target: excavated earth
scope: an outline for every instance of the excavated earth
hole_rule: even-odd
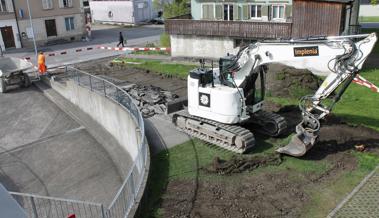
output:
[[[256,156],[248,155],[242,158],[238,156],[226,161],[216,157],[209,166],[199,167],[199,173],[206,175],[217,175],[216,179],[191,179],[187,180],[171,179],[164,188],[165,192],[158,203],[163,212],[163,217],[183,218],[188,217],[226,217],[301,217],[301,211],[310,200],[306,190],[310,187],[338,178],[342,173],[353,170],[357,167],[357,159],[350,153],[358,145],[365,145],[365,152],[379,153],[379,133],[373,130],[362,126],[352,126],[345,123],[337,117],[331,115],[323,124],[320,134],[319,143],[302,158],[306,160],[311,160],[316,163],[326,159],[331,166],[325,173],[315,174],[296,172],[288,168],[278,171],[260,171],[260,173],[245,173],[269,165],[282,165],[283,157],[279,155],[267,156]],[[171,92],[175,95],[186,96],[186,81],[175,78],[166,78],[160,75],[128,66],[109,66],[109,58],[102,61],[91,62],[78,65],[79,68],[97,75],[103,75],[121,80],[126,80],[131,83],[146,86],[154,86]],[[300,86],[314,89],[318,88],[319,80],[304,72],[295,75],[289,70],[283,70],[280,76],[268,76],[269,89],[273,95],[286,96],[290,95],[289,87],[295,83]],[[289,133],[294,130],[295,126],[301,119],[300,112],[296,106],[283,107],[268,101],[265,108],[285,116],[290,126]]]

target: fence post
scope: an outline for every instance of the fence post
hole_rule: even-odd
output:
[[[105,98],[107,96],[106,92],[105,81],[103,80],[102,79],[103,83],[104,92]]]
[[[33,196],[30,196],[30,200],[33,213],[33,218],[38,218],[38,215],[35,203],[34,198]]]
[[[91,75],[89,75],[89,80],[90,86],[90,90],[93,91],[92,84]]]
[[[102,218],[107,218],[105,214],[104,208],[103,204],[101,204],[101,208]]]
[[[130,176],[131,184],[130,182],[132,191],[133,197],[133,202],[136,198],[135,190],[134,177],[134,168],[133,166],[132,172]]]

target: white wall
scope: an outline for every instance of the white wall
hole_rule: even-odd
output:
[[[124,23],[129,23],[134,24],[142,21],[146,21],[152,19],[155,15],[156,17],[156,13],[153,9],[151,0],[144,1],[90,1],[90,5],[91,13],[93,21],[97,22]],[[113,16],[109,17],[110,11]]]
[[[215,58],[217,59],[224,56],[228,53],[234,53],[235,50],[234,45],[234,40],[230,38],[226,37],[205,37],[185,35],[171,35],[171,51],[172,57],[186,57],[203,58],[201,57],[210,58]]]
[[[74,15],[61,16],[47,17],[35,19],[32,20],[36,41],[40,41],[59,38],[72,36],[76,35],[80,35],[84,33],[84,19],[83,14],[72,14]],[[50,19],[55,19],[57,32],[57,36],[55,36],[47,37],[46,31],[45,20],[49,20]],[[20,32],[22,33],[25,32],[26,34],[28,28],[30,27],[30,23],[29,20],[20,20],[19,23]],[[74,17],[74,30],[66,31],[65,22],[65,18],[67,17]],[[30,42],[33,39],[29,38]]]
[[[376,6],[370,5],[360,5],[360,7],[359,16],[370,17],[370,16],[374,16],[379,17],[379,5],[374,5]]]
[[[13,34],[14,39],[16,48],[21,48],[21,45],[19,36],[17,26],[15,19],[11,19],[13,20],[0,20],[0,27],[11,26],[12,26]],[[1,32],[0,34],[0,45],[3,50],[4,52],[5,50],[4,42],[3,40]]]

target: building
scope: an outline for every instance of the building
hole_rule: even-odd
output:
[[[360,7],[359,16],[362,17],[379,17],[379,1],[378,4],[374,5],[371,4],[371,0],[360,0]]]
[[[20,40],[18,27],[15,14],[14,6],[12,0],[0,0],[0,32],[1,30],[0,39],[0,46],[3,51],[7,49],[14,48],[21,48],[21,42]]]
[[[30,0],[30,7],[35,38],[36,42],[38,46],[45,45],[56,44],[56,43],[80,40],[85,32],[85,21],[81,6],[82,5],[81,1],[75,0]],[[21,42],[23,47],[33,47],[33,34],[29,19],[29,13],[26,0],[13,0],[14,2],[16,18],[18,24]]]
[[[157,17],[157,12],[153,9],[152,0],[121,0],[117,1],[101,0],[91,0],[90,3],[90,7],[92,19],[93,22],[107,23],[116,24],[120,24],[135,25],[144,22],[150,21],[152,18]]]
[[[217,0],[191,0],[191,15],[186,15],[166,20],[165,23],[166,32],[170,33],[172,57],[198,57],[217,58],[233,51],[243,42],[247,42],[265,39],[296,38],[300,38],[314,36],[325,36],[345,34],[351,32],[351,24],[356,24],[350,19],[352,3],[350,0],[258,0],[254,0],[221,2]]]

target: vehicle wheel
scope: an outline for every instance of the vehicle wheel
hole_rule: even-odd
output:
[[[6,86],[5,82],[1,77],[0,80],[0,93],[5,93],[6,91]]]
[[[24,74],[24,83],[21,85],[26,88],[30,86],[31,85],[31,81],[29,76],[25,73]]]

